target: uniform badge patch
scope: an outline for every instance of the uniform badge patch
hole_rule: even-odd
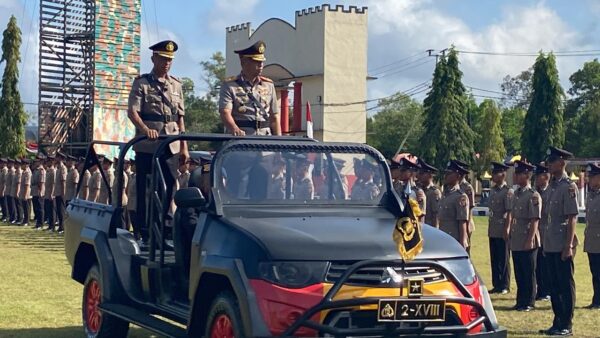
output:
[[[535,195],[533,196],[532,197],[532,204],[535,206],[539,205],[539,196]]]
[[[460,206],[464,207],[467,206],[468,200],[467,196],[461,196],[459,202]]]
[[[576,198],[576,189],[573,185],[569,187],[569,191],[571,198]]]

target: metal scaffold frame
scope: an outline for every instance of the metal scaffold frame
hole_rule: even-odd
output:
[[[38,110],[39,126],[39,145],[41,152],[52,153],[66,145],[70,148],[79,148],[91,141],[93,136],[94,82],[94,63],[96,2],[92,0],[40,0],[39,51],[39,106]]]

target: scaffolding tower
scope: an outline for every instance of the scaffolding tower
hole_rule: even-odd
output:
[[[40,0],[39,51],[39,145],[41,152],[52,153],[67,144],[73,148],[82,148],[92,140],[92,123],[94,100],[94,50],[95,10],[96,4],[94,0]]]

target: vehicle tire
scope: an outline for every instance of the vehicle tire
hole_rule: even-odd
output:
[[[231,292],[227,291],[219,294],[212,303],[208,316],[207,315],[205,338],[228,338],[243,337],[243,333],[242,322],[238,303],[234,295]]]
[[[102,277],[96,264],[90,268],[84,284],[82,302],[82,312],[83,326],[87,338],[101,338],[106,337],[117,338],[126,337],[129,329],[129,323],[125,321],[110,315],[102,313],[98,306],[103,300],[105,290],[102,282]]]

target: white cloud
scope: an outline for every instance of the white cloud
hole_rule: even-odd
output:
[[[260,1],[261,0],[246,0],[242,1],[236,0],[215,0],[212,7],[205,14],[204,19],[207,20],[207,27],[213,32],[223,32],[227,26],[235,25],[249,21],[249,18],[253,17],[254,12]]]
[[[576,50],[594,49],[578,36],[575,30],[562,20],[558,13],[546,6],[543,2],[532,6],[506,6],[497,20],[475,31],[465,22],[458,18],[450,16],[437,10],[432,1],[422,1],[372,0],[367,2],[369,7],[369,68],[373,68],[430,48],[440,50],[454,44],[458,50],[502,52],[526,52]],[[514,75],[530,67],[535,62],[535,57],[507,57],[463,54],[459,57],[464,75],[464,83],[473,86],[498,90],[502,78],[508,74]],[[388,94],[396,90],[406,89],[431,77],[433,65],[426,65],[375,81],[370,86],[370,97],[375,97],[374,93],[384,92]],[[565,90],[568,85],[568,76],[580,67],[585,60],[580,58],[559,58],[557,62]]]

